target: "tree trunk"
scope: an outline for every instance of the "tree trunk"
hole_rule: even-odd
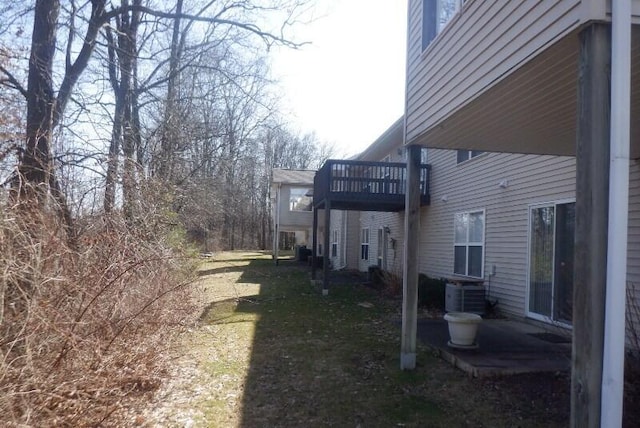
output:
[[[25,180],[26,186],[21,186],[19,194],[22,199],[30,200],[33,190],[37,193],[41,201],[47,191],[41,187],[49,184],[52,171],[51,142],[53,126],[53,111],[55,99],[53,89],[52,71],[56,40],[56,30],[59,13],[60,5],[58,0],[37,0],[35,8],[34,22],[28,78],[26,145],[19,167],[20,178]]]
[[[180,15],[182,12],[183,0],[177,0],[176,5],[176,16],[173,21],[173,28],[169,66],[169,75],[167,85],[167,98],[164,115],[164,121],[162,125],[160,156],[158,168],[158,176],[162,179],[172,180],[173,176],[172,167],[172,155],[174,150],[176,137],[175,132],[176,118],[176,95],[178,83],[179,67],[181,53],[180,46],[180,32],[181,22]]]

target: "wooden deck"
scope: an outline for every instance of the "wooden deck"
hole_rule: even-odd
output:
[[[316,209],[325,207],[328,200],[332,209],[368,211],[384,211],[391,212],[404,210],[406,186],[406,164],[402,163],[372,162],[341,160],[328,160],[316,174],[314,181],[314,205]],[[430,165],[421,165],[420,184],[421,206],[430,204],[429,186]]]

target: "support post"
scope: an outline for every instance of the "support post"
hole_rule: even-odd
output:
[[[277,267],[278,263],[278,259],[279,237],[279,227],[280,219],[281,191],[281,184],[279,182],[276,190],[275,207],[275,213],[273,227],[273,235],[272,239],[273,247],[272,255],[274,263]]]
[[[610,132],[610,70],[611,36],[609,24],[595,23],[585,28],[580,34],[577,143],[576,152],[576,226],[573,303],[573,332],[571,398],[571,426],[575,428],[600,427],[601,393],[604,329],[608,223]]]
[[[331,203],[328,198],[325,202],[325,208],[324,231],[323,260],[323,286],[322,295],[328,295],[329,281],[329,275],[330,271],[329,266],[329,258],[330,250],[329,252],[330,240],[330,225],[331,207]]]
[[[280,230],[279,228],[279,224],[275,224],[275,252],[274,251],[275,258],[275,265],[277,266],[279,263],[279,234]]]
[[[418,269],[418,250],[420,230],[420,161],[421,147],[417,145],[407,147],[407,177],[405,201],[405,216],[404,233],[405,239],[403,259],[403,288],[402,321],[401,353],[400,366],[402,370],[415,370],[416,362],[417,309]]]
[[[314,281],[317,276],[317,270],[316,266],[317,262],[317,252],[318,238],[317,234],[318,226],[318,207],[314,205],[313,210],[313,224],[312,247],[312,255],[311,259],[312,265],[311,276]]]

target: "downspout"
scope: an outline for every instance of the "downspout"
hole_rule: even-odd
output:
[[[611,93],[609,204],[606,294],[601,406],[601,427],[620,427],[622,423],[624,372],[627,254],[630,137],[630,108],[631,0],[617,0],[612,2]]]

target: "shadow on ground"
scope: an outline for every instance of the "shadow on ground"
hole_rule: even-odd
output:
[[[401,372],[398,367],[400,330],[397,323],[400,301],[383,298],[379,293],[364,286],[345,283],[332,286],[329,296],[323,296],[310,284],[308,268],[293,261],[281,260],[277,267],[268,258],[255,258],[246,266],[232,268],[242,272],[236,284],[260,284],[259,294],[218,302],[208,307],[202,317],[204,323],[232,323],[256,320],[240,405],[239,426],[246,428],[260,426],[321,426],[388,427],[392,426],[555,427],[567,426],[569,421],[569,375],[565,372],[517,375],[495,378],[474,379],[441,360],[426,346],[419,347],[418,366],[413,372]]]

